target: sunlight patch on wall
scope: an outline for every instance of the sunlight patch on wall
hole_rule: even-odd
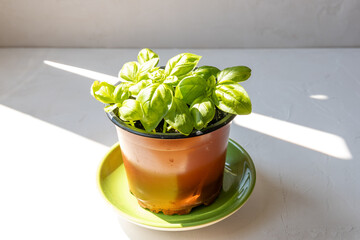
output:
[[[292,123],[255,113],[244,116],[238,116],[234,119],[234,123],[240,126],[265,134],[291,143],[316,151],[339,159],[348,160],[352,159],[352,155],[344,139],[336,135],[311,128]]]

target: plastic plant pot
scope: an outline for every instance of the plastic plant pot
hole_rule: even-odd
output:
[[[153,212],[162,212],[167,215],[178,214],[187,214],[195,207],[203,204],[208,205],[212,203],[221,192],[222,186],[228,140],[229,136],[230,124],[235,115],[230,114],[226,115],[223,119],[200,132],[195,132],[188,136],[176,133],[149,133],[130,126],[126,124],[114,114],[110,111],[107,115],[115,125],[118,136],[126,173],[131,193],[137,198],[139,205]]]

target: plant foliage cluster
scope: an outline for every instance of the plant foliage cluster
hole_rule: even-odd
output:
[[[160,131],[165,132],[176,131],[188,136],[194,129],[201,130],[207,126],[212,120],[222,112],[239,115],[251,113],[251,102],[246,90],[238,83],[248,79],[251,74],[251,69],[245,66],[238,66],[226,68],[221,71],[217,68],[212,66],[203,66],[196,68],[201,56],[190,53],[182,53],[170,59],[164,68],[158,67],[159,57],[153,50],[147,48],[140,50],[136,61],[125,63],[119,73],[121,83],[115,86],[105,82],[95,81],[91,88],[91,94],[99,101],[106,104],[105,108],[106,112],[112,111],[117,114],[119,118],[130,125],[143,127],[148,132]],[[162,123],[161,128],[157,127]]]

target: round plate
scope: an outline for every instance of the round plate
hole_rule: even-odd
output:
[[[123,217],[129,221],[144,227],[158,230],[175,231],[179,231],[195,229],[211,225],[224,219],[232,214],[242,206],[250,196],[255,185],[256,174],[254,165],[250,157],[244,149],[234,141],[230,139],[227,150],[226,164],[224,172],[223,189],[216,201],[208,206],[200,206],[193,209],[190,214],[184,215],[165,215],[161,213],[153,213],[139,206],[135,197],[130,193],[124,168],[121,155],[121,150],[118,143],[113,146],[104,158],[99,168],[97,178],[99,187],[102,194],[107,200],[118,212]]]

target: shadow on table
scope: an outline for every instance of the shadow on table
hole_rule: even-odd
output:
[[[120,225],[124,232],[128,235],[130,239],[192,239],[196,238],[209,239],[235,239],[241,236],[244,239],[259,231],[265,231],[266,227],[276,220],[280,218],[284,208],[283,193],[286,192],[286,195],[291,195],[292,199],[296,199],[296,202],[299,206],[310,205],[305,197],[297,194],[289,189],[285,189],[275,182],[275,178],[271,178],[258,171],[257,174],[257,182],[253,193],[246,204],[234,214],[222,221],[211,226],[195,230],[173,233],[175,232],[158,231],[145,228],[136,225],[119,218]]]

